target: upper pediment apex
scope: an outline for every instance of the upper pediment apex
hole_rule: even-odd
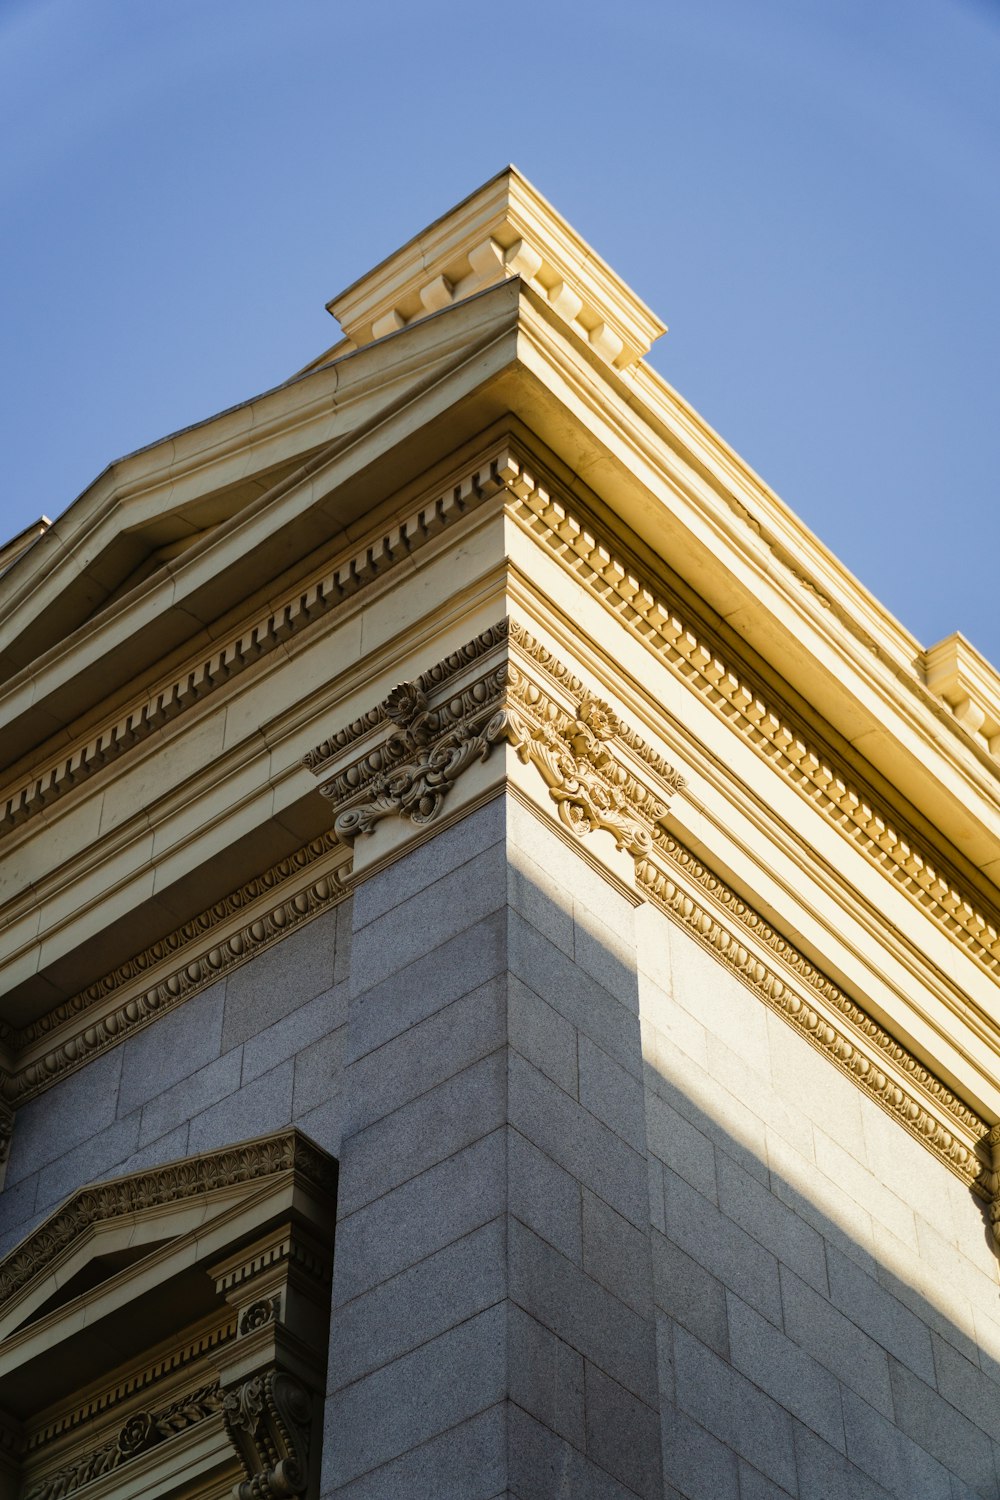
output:
[[[621,370],[643,358],[666,327],[514,166],[507,167],[326,304],[353,346],[361,347],[508,278],[520,275],[609,364]]]

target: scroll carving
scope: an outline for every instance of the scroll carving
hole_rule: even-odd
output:
[[[338,837],[350,843],[393,815],[423,825],[438,818],[450,789],[472,764],[486,759],[498,743],[511,743],[522,763],[536,767],[565,827],[580,839],[601,828],[612,834],[617,846],[637,859],[650,852],[650,827],[667,813],[665,796],[683,784],[679,774],[623,725],[611,708],[596,698],[517,623],[504,620],[421,678],[397,685],[378,706],[305,757],[315,774],[328,776],[320,790],[336,809],[334,828]],[[458,667],[491,651],[502,650],[505,659],[434,706],[432,688],[450,685]],[[332,771],[340,751],[382,729],[382,737],[366,754]],[[615,750],[626,746],[648,774],[655,791],[627,769]],[[570,709],[512,658],[511,643],[529,666],[538,667]]]
[[[233,1487],[234,1500],[281,1500],[303,1494],[308,1486],[312,1399],[303,1385],[290,1375],[280,1369],[253,1376],[225,1394],[223,1408],[227,1429],[243,1465],[246,1478]]]

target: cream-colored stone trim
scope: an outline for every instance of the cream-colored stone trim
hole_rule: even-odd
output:
[[[994,667],[957,631],[924,653],[924,669],[927,686],[945,702],[963,728],[995,758],[1000,758],[1000,677]]]
[[[298,1130],[290,1129],[85,1187],[73,1196],[0,1261],[0,1314],[30,1280],[38,1279],[57,1258],[86,1232],[107,1221],[201,1197],[234,1184],[250,1184],[291,1172],[326,1194],[336,1194],[337,1163]]]
[[[285,595],[272,609],[243,626],[210,654],[197,657],[151,693],[146,693],[47,762],[41,770],[0,794],[0,837],[111,762],[282,644],[295,633],[354,596],[502,489],[504,476],[500,468],[506,449],[480,459],[443,491],[423,500],[401,519],[340,556]]]
[[[10,1071],[0,1076],[0,1095],[9,1107],[16,1107],[267,948],[295,928],[346,898],[350,855],[331,833],[309,842],[66,1001],[19,1030],[8,1028],[4,1041],[12,1060]]]
[[[386,336],[512,276],[520,276],[606,362],[620,369],[632,365],[647,353],[653,341],[667,330],[657,317],[514,167],[509,167],[329,302],[327,308],[339,320],[350,346],[359,347]]]
[[[610,539],[600,538],[594,525],[563,497],[556,498],[512,452],[504,469],[518,468],[517,477],[508,481],[511,516],[534,538],[543,544],[607,609],[694,690],[859,849],[989,973],[1000,975],[1000,918],[963,892],[959,882],[935,859],[917,847],[917,838],[884,809],[867,789],[836,768],[826,750],[809,746],[803,732],[780,705],[769,706],[755,683],[728,666],[713,643],[684,620],[657,585],[643,581]]]
[[[337,1162],[293,1129],[81,1189],[0,1263],[0,1316],[6,1331],[0,1350],[0,1381],[9,1392],[26,1374],[38,1390],[85,1325],[93,1333],[96,1379],[49,1411],[31,1412],[12,1434],[8,1457],[17,1493],[38,1500],[56,1500],[80,1490],[112,1500],[170,1491],[195,1480],[214,1495],[222,1476],[229,1484],[243,1466],[242,1497],[301,1493],[309,1489],[313,1409],[324,1382],[337,1177]],[[153,1298],[161,1328],[179,1325],[156,1350],[142,1351],[140,1331],[131,1342],[132,1364],[104,1367],[131,1343],[123,1334],[102,1342],[105,1318],[118,1316],[138,1298]],[[86,1292],[85,1324],[77,1298],[50,1305],[54,1292],[112,1247],[141,1250],[122,1271],[106,1270]],[[215,1284],[217,1303],[206,1316],[202,1297],[190,1298],[183,1281],[197,1264]]]

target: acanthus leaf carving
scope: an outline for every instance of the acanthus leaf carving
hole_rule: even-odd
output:
[[[271,1369],[251,1377],[225,1393],[222,1411],[230,1438],[243,1465],[246,1478],[233,1486],[234,1500],[283,1500],[303,1494],[308,1487],[310,1446],[313,1401],[305,1387],[291,1375],[279,1369]]]
[[[544,781],[562,824],[579,839],[597,830],[609,831],[618,847],[637,859],[650,852],[649,824],[665,816],[667,805],[659,791],[673,791],[683,784],[679,774],[622,725],[612,708],[590,692],[514,621],[502,621],[457,655],[464,662],[514,641],[518,650],[573,702],[569,711],[504,651],[505,660],[432,707],[430,687],[452,677],[447,662],[418,679],[397,685],[378,706],[356,722],[358,727],[390,727],[362,756],[330,772],[330,757],[319,753],[351,742],[348,733],[341,730],[305,759],[308,766],[327,776],[320,791],[336,808],[334,830],[348,844],[389,817],[403,817],[418,825],[436,820],[453,785],[474,762],[485,760],[503,741],[512,745],[522,763],[533,765]],[[626,768],[615,749],[620,740],[651,774],[659,790],[652,791]]]

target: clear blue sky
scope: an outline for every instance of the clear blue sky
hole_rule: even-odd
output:
[[[0,262],[3,305],[0,539],[43,513],[55,518],[112,458],[279,382],[334,339],[324,301],[509,161],[514,161],[671,326],[651,360],[926,646],[957,628],[1000,665],[998,440],[1000,436],[1000,0],[509,0],[502,6],[345,0],[0,0]]]

